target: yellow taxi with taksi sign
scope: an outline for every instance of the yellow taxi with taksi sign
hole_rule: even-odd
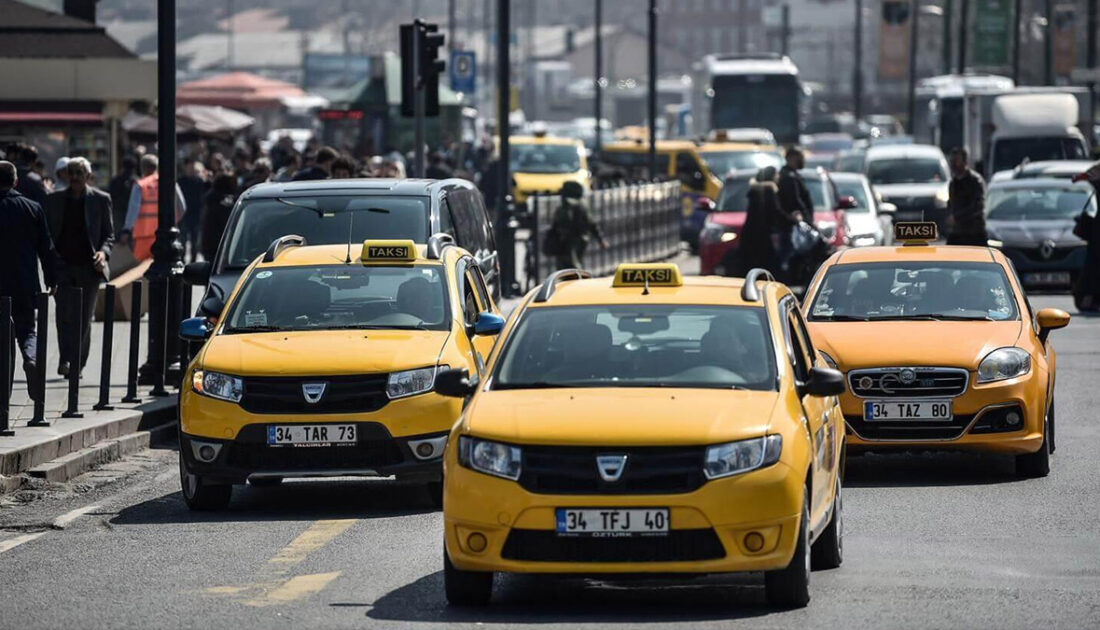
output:
[[[444,453],[445,586],[449,602],[459,605],[484,604],[491,598],[493,572],[572,574],[765,572],[768,600],[781,605],[806,605],[811,567],[838,567],[842,552],[841,485],[844,430],[836,396],[844,388],[842,377],[815,354],[791,291],[754,269],[749,279],[683,278],[675,264],[620,265],[614,278],[593,279],[579,270],[561,270],[525,297],[508,323],[481,377],[456,368],[438,374],[436,392],[469,400]]]
[[[1015,455],[1017,475],[1028,477],[1046,476],[1054,447],[1056,353],[1048,338],[1050,332],[1069,324],[1069,314],[1051,307],[1034,312],[1010,261],[998,250],[985,247],[933,246],[937,225],[930,223],[898,223],[895,228],[896,247],[872,247],[840,251],[824,263],[806,292],[805,310],[811,334],[830,364],[845,373],[849,389],[841,398],[847,424],[849,450],[958,449]]]
[[[200,317],[181,323],[181,337],[204,344],[187,369],[180,395],[180,473],[184,499],[192,509],[220,509],[228,504],[234,484],[273,485],[285,478],[340,475],[389,476],[426,483],[435,500],[439,501],[441,461],[448,434],[462,408],[460,402],[432,392],[438,370],[460,367],[478,375],[503,322],[487,290],[476,261],[446,235],[438,235],[425,247],[406,240],[366,241],[354,250],[350,245],[306,246],[301,237],[281,237],[246,269],[225,305],[216,305],[221,317],[215,325]]]

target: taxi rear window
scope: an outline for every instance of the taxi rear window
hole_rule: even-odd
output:
[[[408,329],[445,330],[449,328],[446,294],[441,267],[437,265],[377,266],[340,265],[263,268],[253,271],[232,306],[224,333],[354,329]]]
[[[503,352],[494,382],[495,389],[515,389],[561,387],[660,387],[775,390],[775,358],[764,308],[680,305],[605,305],[599,306],[542,307],[528,310]]]
[[[943,320],[986,320],[1001,321],[1018,319],[1016,300],[1003,268],[996,263],[977,263],[929,261],[925,262],[899,262],[835,265],[828,270],[813,301],[809,319],[815,321]]]

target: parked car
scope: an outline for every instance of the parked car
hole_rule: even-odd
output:
[[[856,173],[830,173],[840,197],[851,197],[855,202],[854,206],[845,211],[845,215],[849,246],[858,247],[887,244],[892,238],[893,213],[897,211],[895,205],[882,201],[877,191],[873,190],[866,176]]]
[[[837,153],[830,168],[831,171],[835,173],[845,172],[852,173],[864,173],[865,167],[865,161],[866,149],[851,149]]]
[[[881,145],[875,144],[867,150],[864,170],[871,184],[882,196],[883,200],[897,206],[895,221],[936,221],[941,234],[946,234],[946,225],[949,175],[948,165],[941,148],[931,145]]]
[[[987,192],[986,211],[987,234],[1013,263],[1026,289],[1065,289],[1071,287],[1085,262],[1086,243],[1073,234],[1074,220],[1085,208],[1094,217],[1097,211],[1097,204],[1090,185],[1085,183],[1073,183],[1062,179],[1041,178],[997,182],[990,185]]]
[[[839,195],[830,173],[823,168],[804,168],[800,172],[811,194],[814,205],[813,223],[826,239],[834,247],[839,248],[848,245],[848,236],[845,213],[855,205],[853,199]]]
[[[1044,161],[1029,162],[1022,164],[1014,169],[996,173],[992,178],[992,182],[1016,179],[1050,178],[1069,179],[1091,167],[1095,163],[1090,160],[1042,160]]]

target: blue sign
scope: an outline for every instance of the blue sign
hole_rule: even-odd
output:
[[[476,90],[476,57],[474,51],[466,51],[456,50],[451,52],[451,57],[449,66],[450,72],[451,89],[456,93],[473,94]]]

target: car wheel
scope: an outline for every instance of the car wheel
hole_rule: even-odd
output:
[[[281,485],[283,481],[283,477],[265,477],[259,478],[249,479],[249,485],[256,487],[273,487]]]
[[[842,485],[838,476],[836,487],[831,518],[829,524],[813,544],[811,550],[811,565],[814,570],[839,568],[843,560],[843,518]]]
[[[808,487],[804,492],[803,504],[796,547],[789,565],[784,569],[765,572],[765,596],[770,605],[787,608],[804,608],[810,600],[809,585],[811,568],[809,532],[809,494]]]
[[[441,479],[440,481],[428,482],[425,486],[425,490],[432,506],[438,509],[442,508],[443,502],[443,483]]]
[[[232,485],[224,484],[208,484],[202,476],[189,472],[185,461],[181,453],[179,463],[180,467],[181,493],[188,508],[193,511],[218,511],[227,508],[232,494]]]
[[[1050,417],[1044,421],[1044,429],[1043,440],[1037,452],[1016,456],[1015,462],[1017,478],[1039,478],[1047,476],[1050,471]]]
[[[446,549],[444,549],[444,581],[446,598],[450,605],[462,607],[473,606],[484,606],[488,604],[491,598],[493,578],[493,572],[477,572],[458,570],[451,562]]]

